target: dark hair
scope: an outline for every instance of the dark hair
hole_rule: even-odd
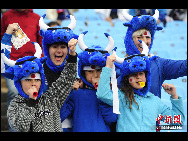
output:
[[[68,43],[62,42],[54,42],[56,43],[48,44],[47,45],[48,50],[50,47],[50,46],[55,45],[66,45],[68,48]]]
[[[131,112],[132,106],[132,102],[134,102],[138,107],[139,110],[139,105],[138,104],[134,98],[134,91],[132,86],[130,85],[129,80],[129,75],[128,75],[126,76],[125,76],[121,83],[121,87],[119,87],[120,91],[122,91],[123,92],[125,96],[126,104],[127,106],[127,99],[129,102],[129,108]]]

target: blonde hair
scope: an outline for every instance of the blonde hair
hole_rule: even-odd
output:
[[[143,29],[135,30],[137,31],[133,32],[132,37],[133,38],[138,35],[142,35],[147,31],[149,31],[151,35],[151,32],[147,29],[145,28],[141,28]]]

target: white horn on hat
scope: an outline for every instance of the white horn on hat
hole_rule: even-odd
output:
[[[86,32],[82,32],[79,36],[78,41],[78,45],[82,51],[86,51],[84,50],[88,48],[85,44],[83,40],[83,36],[89,31],[84,31]]]
[[[45,18],[46,14],[45,14],[40,18],[39,22],[40,30],[43,29],[41,30],[48,31],[46,30],[50,27],[44,23],[43,19]]]
[[[35,45],[35,49],[36,51],[34,55],[35,57],[40,58],[42,53],[42,50],[39,44],[35,42],[30,42]]]
[[[112,37],[107,33],[104,33],[106,37],[107,37],[109,42],[108,43],[107,47],[104,49],[109,52],[107,53],[111,53],[112,49],[113,51],[114,45],[114,41]]]
[[[76,21],[75,17],[71,15],[69,15],[65,16],[71,19],[71,23],[66,27],[68,27],[72,30],[74,30],[74,29],[76,25]]]
[[[142,42],[142,46],[143,50],[141,54],[145,54],[145,56],[148,56],[149,50],[148,46],[146,45],[144,41],[140,40],[138,40],[141,44]]]
[[[156,8],[155,13],[153,16],[157,21],[159,17],[159,12]]]
[[[123,9],[122,13],[124,17],[127,21],[131,21],[133,17],[134,16],[129,15],[125,9]]]
[[[116,55],[116,61],[115,62],[122,64],[124,62],[124,58],[121,58]]]

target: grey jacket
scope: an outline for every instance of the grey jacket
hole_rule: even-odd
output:
[[[77,75],[77,64],[76,59],[75,57],[70,57],[66,61],[65,67],[61,73],[60,77],[55,81],[57,82],[53,82],[51,87],[43,94],[36,100],[31,99],[27,99],[23,97],[20,95],[15,96],[15,97],[11,102],[8,108],[7,115],[9,122],[10,126],[17,131],[22,132],[26,132],[30,131],[35,132],[61,132],[62,130],[61,126],[60,111],[61,107],[71,91],[75,80]]]

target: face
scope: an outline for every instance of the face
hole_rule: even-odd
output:
[[[102,71],[102,69],[98,69],[96,70],[85,70],[85,74],[86,80],[94,86],[95,86],[95,83],[99,83],[100,75]]]
[[[29,95],[28,92],[29,89],[33,86],[35,86],[38,91],[39,91],[41,84],[41,80],[39,79],[26,79],[21,81],[22,89],[25,94]]]
[[[143,87],[142,88],[138,82],[146,82],[145,72],[136,72],[138,73],[134,73],[129,76],[129,82],[132,87],[136,89],[142,89]]]
[[[54,64],[54,65],[58,66],[62,64],[68,53],[68,49],[66,45],[62,44],[52,44],[49,48],[49,52],[50,58]]]
[[[148,47],[149,49],[151,42],[151,38],[152,37],[148,36],[137,35],[133,37],[133,40],[135,45],[138,49],[140,52],[141,54],[143,50],[142,45],[138,40],[138,39],[144,41]]]

